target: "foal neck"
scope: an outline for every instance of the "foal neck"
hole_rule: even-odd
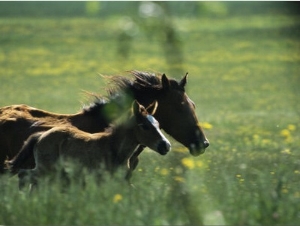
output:
[[[115,165],[119,165],[125,163],[130,157],[139,144],[139,143],[136,137],[136,131],[137,123],[135,117],[130,117],[127,122],[120,124],[114,128],[114,130],[112,134],[110,142],[111,142],[111,159],[114,164]]]

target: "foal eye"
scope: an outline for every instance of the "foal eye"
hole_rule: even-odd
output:
[[[149,130],[151,128],[149,126],[144,124],[140,124],[139,126],[144,130]]]

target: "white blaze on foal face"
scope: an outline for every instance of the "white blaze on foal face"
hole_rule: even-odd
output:
[[[148,114],[149,115],[144,116],[143,123],[139,124],[141,127],[140,131],[138,132],[138,136],[140,136],[140,138],[141,144],[145,145],[163,155],[165,155],[170,149],[171,145],[170,143],[160,130],[159,123],[153,116]]]
[[[156,128],[159,129],[159,124],[157,120],[151,115],[147,115],[147,117],[146,117],[149,122]]]

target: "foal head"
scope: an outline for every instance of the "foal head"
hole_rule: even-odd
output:
[[[137,125],[135,129],[135,134],[137,139],[140,144],[141,145],[146,146],[155,151],[163,155],[167,154],[171,147],[170,143],[160,130],[158,121],[151,115],[156,111],[157,107],[157,103],[156,101],[152,104],[146,109],[136,101],[134,101],[133,106],[133,112]]]

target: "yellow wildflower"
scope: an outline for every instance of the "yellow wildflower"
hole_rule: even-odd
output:
[[[290,149],[287,148],[283,150],[282,149],[281,153],[290,155],[291,153]]]
[[[294,137],[289,136],[291,137],[287,137],[284,141],[287,143],[292,143],[294,139],[292,138]]]
[[[208,130],[213,128],[212,124],[211,124],[207,122],[202,122],[204,123],[199,123],[199,126],[203,128],[203,129],[207,129]]]
[[[196,163],[197,167],[202,168],[204,165],[203,161],[200,160],[196,161]]]
[[[195,164],[193,160],[189,158],[183,158],[181,161],[184,166],[189,169],[191,169],[195,168]]]
[[[174,151],[181,153],[186,153],[187,151],[188,150],[184,147],[177,147],[171,150]]]
[[[164,168],[160,170],[160,174],[164,176],[168,175],[169,173],[168,169]]]
[[[262,142],[262,144],[267,145],[271,143],[271,140],[269,139],[263,139]]]
[[[292,124],[289,124],[287,128],[289,131],[293,131],[296,130],[296,126]]]
[[[291,136],[290,131],[287,129],[283,129],[280,133],[281,136],[287,138]]]
[[[120,202],[123,198],[121,194],[115,194],[113,198],[113,203],[117,203]]]
[[[253,137],[254,140],[259,140],[260,138],[261,137],[257,134],[254,134]]]
[[[186,180],[184,178],[179,176],[175,176],[174,179],[175,181],[179,182],[183,182]]]

